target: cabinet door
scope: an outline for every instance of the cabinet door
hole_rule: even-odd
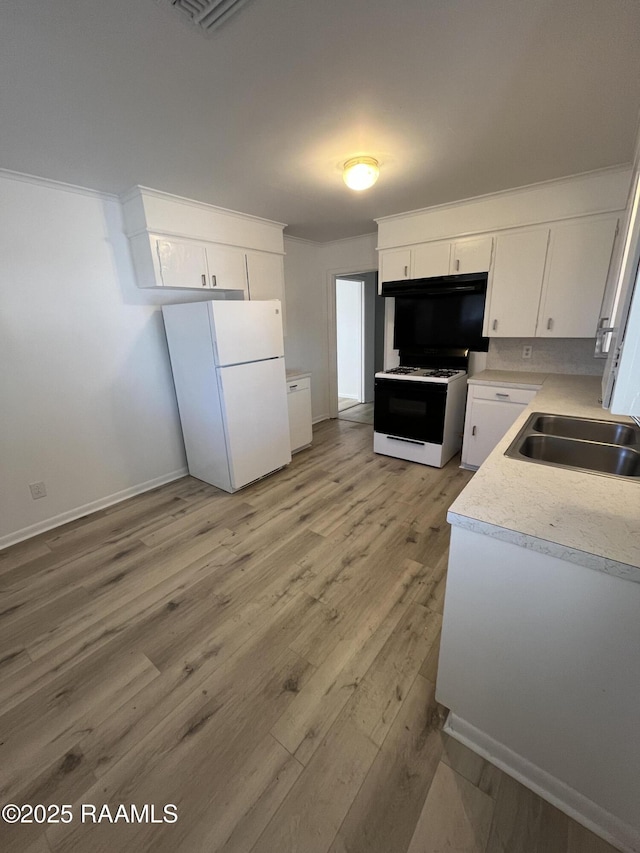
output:
[[[492,337],[535,337],[549,235],[549,228],[501,234],[497,237],[489,306],[486,316],[485,334]]]
[[[430,243],[417,246],[413,249],[412,258],[412,278],[423,278],[448,275],[450,267],[450,259],[451,245],[449,241]]]
[[[249,298],[253,300],[262,300],[277,299],[284,303],[284,280],[283,259],[281,255],[253,251],[247,253],[247,267]]]
[[[463,454],[463,465],[477,467],[481,465],[526,406],[526,403],[501,402],[492,400],[471,398],[466,420]]]
[[[540,337],[583,338],[595,337],[597,323],[607,278],[618,221],[616,216],[604,219],[576,221],[552,227],[547,266],[536,335]]]
[[[450,274],[458,274],[487,271],[490,269],[493,241],[493,237],[479,237],[460,240],[453,243],[451,258]]]
[[[218,289],[247,291],[247,280],[245,256],[244,251],[233,247],[209,244],[206,249],[210,286]]]
[[[312,443],[311,391],[307,380],[301,383],[292,383],[288,384],[288,394],[287,394],[291,451],[294,452]]]
[[[385,250],[380,253],[380,281],[396,281],[410,278],[411,254],[410,249],[397,249],[395,250]]]
[[[156,244],[162,286],[177,288],[210,288],[210,279],[208,278],[207,257],[204,246],[186,241],[157,239]]]

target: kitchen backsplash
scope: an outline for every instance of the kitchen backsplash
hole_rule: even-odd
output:
[[[486,365],[488,369],[593,375],[602,375],[605,363],[605,359],[597,359],[593,357],[595,343],[593,339],[509,338],[491,338]],[[532,346],[532,354],[530,359],[522,359],[522,353],[525,346]]]

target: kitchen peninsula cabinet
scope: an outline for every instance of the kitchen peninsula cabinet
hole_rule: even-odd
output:
[[[636,535],[638,517],[638,482],[636,477],[613,477],[507,457],[505,453],[531,410],[558,415],[630,422],[604,412],[600,405],[601,377],[546,375],[533,403],[518,418],[448,510],[451,536],[436,697],[449,711],[445,731],[622,850],[640,851],[640,739],[637,732],[640,701],[640,541]]]

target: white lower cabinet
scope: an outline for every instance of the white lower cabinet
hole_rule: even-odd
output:
[[[310,377],[306,376],[287,378],[287,395],[289,418],[289,424],[291,448],[292,453],[310,445],[312,441],[312,419],[311,400]]]
[[[480,466],[524,409],[536,395],[536,390],[505,386],[474,385],[469,384],[461,467],[475,469]]]

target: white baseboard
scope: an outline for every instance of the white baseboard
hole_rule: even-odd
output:
[[[177,470],[81,506],[36,523],[4,536],[0,537],[0,550],[13,545],[83,516],[112,505],[180,478],[188,474],[188,469],[185,467]]]
[[[314,425],[323,421],[328,420],[332,417],[328,414],[323,414],[321,415],[313,418],[312,420],[312,424]]]
[[[560,780],[538,767],[451,712],[444,727],[444,731],[496,766],[585,827],[625,853],[640,853],[640,831],[621,820]]]

